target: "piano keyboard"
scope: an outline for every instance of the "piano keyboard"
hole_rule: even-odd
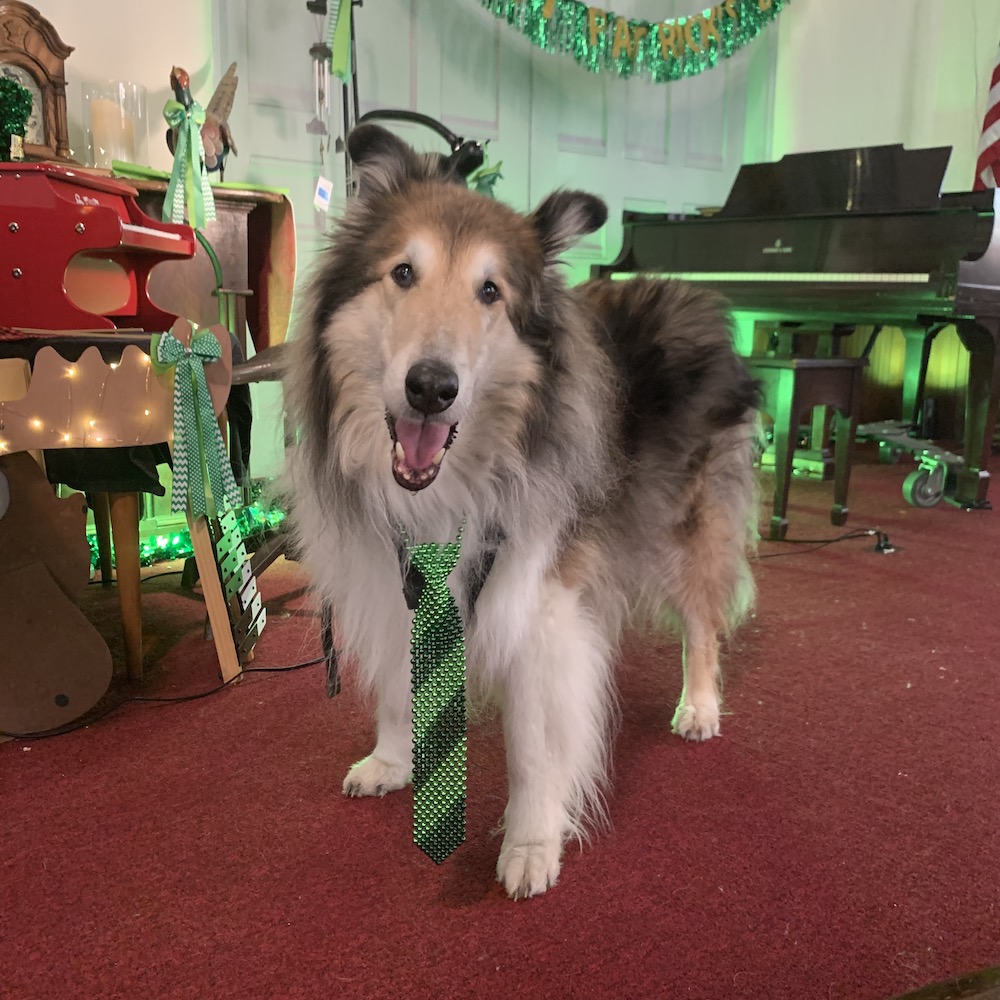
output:
[[[927,273],[860,273],[818,272],[746,272],[720,272],[656,272],[655,277],[666,279],[675,279],[696,282],[782,283],[843,284],[930,284],[931,276]],[[647,274],[614,272],[611,276],[614,280],[626,280],[637,277],[652,276]]]

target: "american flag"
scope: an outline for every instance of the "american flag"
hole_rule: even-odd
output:
[[[998,50],[992,72],[990,87],[981,136],[979,141],[974,190],[982,190],[1000,187],[1000,50]]]

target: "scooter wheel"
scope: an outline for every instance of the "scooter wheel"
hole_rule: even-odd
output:
[[[910,505],[921,508],[929,508],[935,506],[941,499],[944,491],[931,485],[931,473],[925,469],[918,469],[908,475],[903,485],[902,493],[905,499]]]

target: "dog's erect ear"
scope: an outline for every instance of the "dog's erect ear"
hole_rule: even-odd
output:
[[[529,218],[538,232],[546,260],[551,263],[564,251],[576,243],[580,237],[598,230],[607,220],[608,212],[606,204],[597,197],[581,191],[558,191],[546,198]]]
[[[405,180],[416,173],[419,160],[412,148],[391,132],[377,124],[365,123],[354,128],[348,136],[347,145],[351,160],[360,169],[359,196],[365,198],[398,190]]]

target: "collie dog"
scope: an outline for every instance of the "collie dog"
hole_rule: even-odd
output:
[[[677,624],[683,632],[683,685],[672,728],[681,737],[703,741],[720,733],[719,637],[746,612],[754,592],[747,554],[754,520],[757,387],[735,350],[725,305],[707,290],[673,280],[590,281],[570,289],[560,273],[559,254],[606,222],[606,205],[577,190],[554,193],[526,216],[455,181],[443,156],[417,153],[387,130],[364,123],[348,139],[361,182],[315,272],[287,374],[288,403],[300,434],[289,463],[289,506],[298,550],[318,592],[333,607],[340,643],[377,701],[375,749],[348,771],[342,787],[348,796],[382,796],[411,780],[410,616],[401,583],[407,572],[404,542],[449,542],[464,528],[461,558],[449,582],[465,621],[469,692],[499,705],[510,781],[496,876],[513,898],[539,894],[557,882],[564,843],[603,816],[616,703],[612,669],[621,632],[630,623]]]

